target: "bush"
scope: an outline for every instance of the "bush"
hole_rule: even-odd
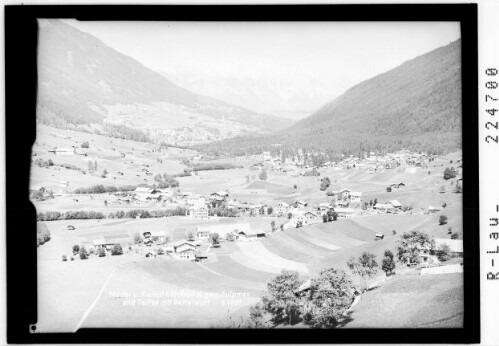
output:
[[[74,261],[74,257],[72,255],[70,258],[71,261]]]
[[[455,232],[451,234],[451,239],[459,239],[460,235],[458,232]]]
[[[79,251],[79,255],[81,260],[89,259],[88,258],[88,253],[85,247],[83,246],[82,246]]]
[[[104,257],[106,256],[106,252],[104,248],[103,247],[99,247],[97,251],[98,258],[99,257]]]
[[[443,203],[442,206],[442,208],[446,208],[447,204],[445,203]]]
[[[118,255],[122,255],[123,253],[123,252],[122,248],[120,244],[114,244],[113,249],[112,247],[111,253],[113,256]]]
[[[87,148],[88,150],[89,146],[89,142],[88,141],[81,144],[81,148]]]
[[[394,274],[395,265],[394,256],[393,252],[389,250],[385,250],[384,255],[384,257],[382,261],[382,270],[386,273],[386,277]]]
[[[444,179],[447,180],[456,177],[457,173],[454,168],[455,167],[448,168],[450,167],[447,167],[444,172]]]
[[[394,229],[392,232],[393,235],[396,235],[397,233]]]
[[[67,261],[67,255],[63,254],[62,257],[62,261]]]
[[[439,218],[439,225],[443,225],[447,223],[448,217],[444,215],[441,215]]]
[[[159,247],[157,250],[157,254],[160,255],[164,255],[164,251],[162,247]]]
[[[78,254],[80,250],[80,249],[79,245],[75,244],[74,246],[73,244],[72,251],[73,249],[73,254]]]

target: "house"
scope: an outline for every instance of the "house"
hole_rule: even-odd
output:
[[[349,206],[350,202],[347,200],[340,200],[336,202],[336,205],[341,208],[347,208]]]
[[[209,217],[208,208],[204,205],[200,205],[192,207],[189,210],[189,215],[191,218],[200,219],[208,219]]]
[[[67,228],[67,230],[75,230],[75,227],[72,225],[68,225]]]
[[[311,220],[318,219],[319,217],[316,213],[309,211],[307,211],[304,215],[307,220]]]
[[[235,232],[237,239],[242,240],[253,240],[258,238],[262,238],[266,236],[266,233],[262,231],[251,230],[247,230],[241,231],[243,230],[239,230]]]
[[[191,242],[185,240],[181,240],[173,244],[173,249],[176,256],[181,259],[191,260],[195,260],[195,253],[198,251],[196,245],[191,243]]]
[[[399,209],[403,208],[402,207],[401,203],[397,200],[390,200],[389,204],[391,204],[394,208]]]
[[[209,239],[212,232],[210,229],[202,228],[198,227],[198,229],[196,232],[196,237],[201,240],[205,240]]]
[[[152,250],[149,250],[145,252],[145,257],[150,258],[154,258],[158,255],[157,254],[156,252]]]
[[[307,206],[308,204],[308,203],[302,200],[298,200],[294,202],[294,207],[297,208],[303,208]]]
[[[262,207],[262,205],[258,204],[254,204],[256,205],[251,205],[249,209],[252,216],[260,215],[260,210]]]
[[[362,192],[352,192],[354,191],[350,192],[350,198],[351,202],[361,202],[362,200]]]
[[[200,233],[201,237],[197,236],[199,240],[200,239],[207,239],[211,233],[215,233],[219,234],[220,238],[226,237],[228,233],[236,233],[240,231],[251,233],[251,228],[249,223],[238,223],[236,224],[232,223],[228,224],[220,223],[215,224],[202,226],[196,226],[196,235]]]
[[[148,187],[137,187],[134,191],[135,194],[142,196],[149,196],[150,192],[151,189]]]
[[[382,240],[384,238],[384,234],[378,233],[375,234],[375,239],[378,240]]]
[[[224,201],[229,195],[229,193],[225,191],[217,191],[219,192],[212,193],[211,196],[214,197],[218,197],[223,199]]]
[[[342,199],[350,199],[350,197],[351,191],[347,189],[344,189],[339,192],[338,197]]]
[[[393,205],[389,203],[384,204],[380,203],[378,203],[372,207],[375,209],[381,212],[385,212],[390,213],[395,209]]]
[[[158,241],[163,243],[163,242],[167,241],[168,236],[167,236],[166,232],[162,231],[151,231],[150,233],[150,237],[151,237],[153,241]]]
[[[281,202],[277,205],[276,210],[277,215],[283,215],[287,213],[289,209],[289,204],[285,202]]]
[[[74,155],[75,153],[75,148],[55,148],[51,150],[48,151],[56,155]]]
[[[109,242],[103,239],[96,239],[98,240],[93,240],[92,243],[95,248],[96,249],[103,248],[108,251],[112,250],[115,244],[114,242]]]
[[[320,203],[318,209],[320,216],[325,215],[326,215],[328,211],[333,210],[332,206],[328,203]]]
[[[349,208],[340,208],[335,210],[336,214],[337,212],[338,217],[342,217],[344,218],[351,217],[355,215],[355,209]]]

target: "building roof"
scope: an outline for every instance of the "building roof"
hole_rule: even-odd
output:
[[[237,230],[241,231],[250,232],[251,228],[250,223],[232,223],[228,224],[220,223],[215,223],[217,224],[205,225],[197,226],[196,229],[197,232],[202,232],[217,233],[221,236],[224,236],[229,233],[233,232]]]
[[[150,233],[152,237],[163,237],[167,235],[165,231],[151,231]]]
[[[402,206],[400,202],[397,200],[390,200],[390,204],[394,206],[395,207],[400,207]]]
[[[356,192],[352,191],[351,193],[350,191],[350,195],[356,197],[360,197],[362,196],[362,192]]]
[[[133,191],[136,192],[144,193],[148,193],[150,192],[150,188],[148,187],[138,187]]]
[[[289,204],[283,201],[282,200],[279,204],[279,205],[287,208],[288,206],[289,208]]]

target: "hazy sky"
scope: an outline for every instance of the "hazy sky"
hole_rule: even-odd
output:
[[[459,23],[455,22],[293,22],[256,23],[252,22],[87,22],[65,21],[70,24],[97,37],[113,48],[136,59],[152,69],[181,74],[187,73],[214,76],[259,79],[271,76],[285,80],[290,88],[317,82],[331,94],[336,96],[357,83],[386,71],[408,60],[454,41],[460,37]]]

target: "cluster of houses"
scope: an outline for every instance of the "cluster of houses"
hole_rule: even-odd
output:
[[[262,152],[261,161],[253,166],[258,169],[270,169],[274,171],[288,173],[294,175],[306,175],[308,170],[330,167],[337,167],[347,169],[363,169],[370,173],[385,169],[392,169],[401,166],[413,166],[426,168],[429,162],[430,156],[424,153],[415,153],[407,150],[403,150],[393,153],[389,153],[382,155],[377,155],[373,152],[365,153],[363,158],[352,155],[347,156],[341,155],[342,159],[337,162],[333,161],[328,161],[316,166],[308,164],[302,149],[298,149],[296,155],[291,157],[282,159],[282,155],[272,156],[271,152],[267,151]],[[309,160],[315,153],[309,153],[305,154]]]

